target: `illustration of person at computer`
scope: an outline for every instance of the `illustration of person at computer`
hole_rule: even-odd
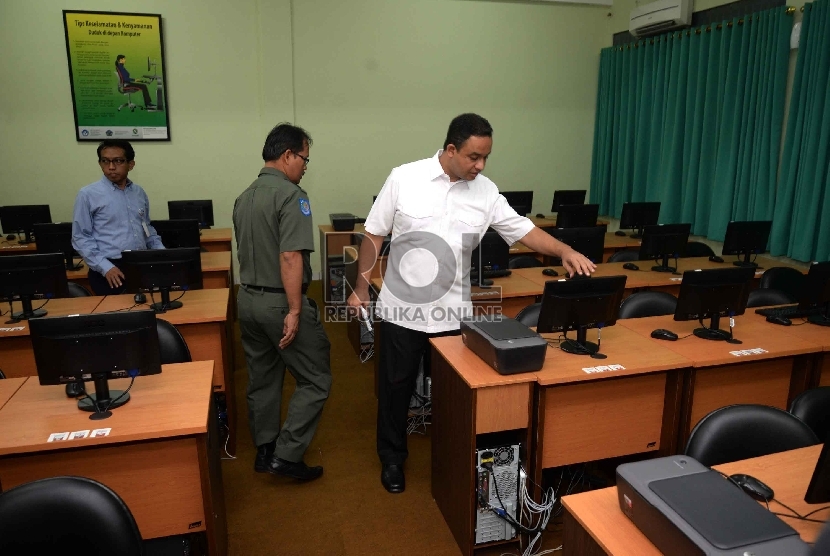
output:
[[[125,66],[126,56],[120,53],[116,58],[115,64],[116,70],[122,83],[122,87],[133,87],[140,90],[142,92],[145,108],[148,110],[154,110],[157,108],[155,104],[153,104],[146,84],[131,78],[129,73]]]

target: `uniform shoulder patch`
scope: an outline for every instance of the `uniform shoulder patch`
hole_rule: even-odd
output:
[[[300,198],[299,201],[300,210],[304,216],[309,216],[311,215],[311,211],[309,201],[306,199]]]

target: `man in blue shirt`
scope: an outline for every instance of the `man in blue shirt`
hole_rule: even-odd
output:
[[[124,291],[124,275],[119,267],[122,250],[164,249],[164,245],[150,222],[148,197],[142,188],[128,179],[128,174],[135,166],[135,153],[130,143],[125,140],[107,139],[100,143],[97,150],[99,164],[104,175],[100,180],[82,188],[75,199],[72,232],[72,244],[89,268],[89,283],[96,295],[118,294]]]

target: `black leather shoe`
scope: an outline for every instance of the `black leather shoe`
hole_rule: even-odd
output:
[[[391,493],[402,493],[405,489],[405,477],[402,464],[382,464],[381,482],[386,490]]]
[[[273,474],[287,476],[302,481],[308,481],[316,479],[322,476],[323,472],[322,466],[309,467],[303,461],[297,462],[290,462],[277,457],[273,457],[270,462],[267,471]]]
[[[262,473],[268,472],[269,461],[272,459],[275,448],[276,440],[270,443],[258,446],[254,467],[255,472]]]

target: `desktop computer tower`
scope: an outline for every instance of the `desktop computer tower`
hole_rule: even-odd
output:
[[[475,536],[475,544],[513,539],[517,533],[515,528],[504,519],[493,512],[491,508],[501,508],[515,520],[518,520],[519,464],[519,444],[486,449],[476,450],[477,502]],[[492,462],[491,471],[483,466]]]

